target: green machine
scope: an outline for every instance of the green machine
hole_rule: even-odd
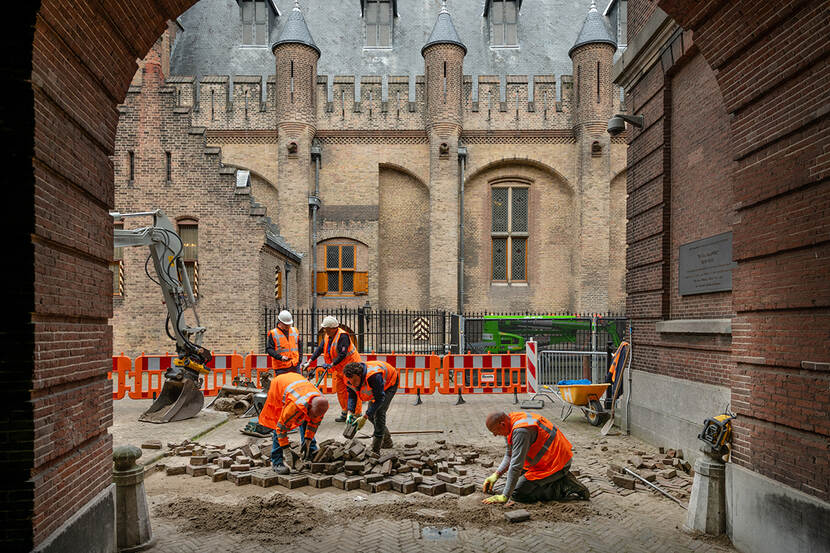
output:
[[[465,329],[467,349],[473,353],[524,353],[527,339],[534,338],[542,349],[591,350],[593,332],[597,334],[597,347],[604,347],[605,341],[612,341],[614,348],[618,347],[625,332],[626,320],[597,317],[596,319],[559,315],[548,316],[486,316],[466,321]]]

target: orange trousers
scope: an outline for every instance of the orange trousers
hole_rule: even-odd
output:
[[[339,370],[332,373],[332,377],[333,387],[338,399],[342,411],[347,411],[348,401],[348,392],[346,382],[346,378],[342,370]],[[359,416],[362,412],[362,401],[358,396],[354,413]]]

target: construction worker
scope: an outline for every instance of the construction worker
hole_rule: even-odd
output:
[[[288,431],[299,426],[300,431],[301,451],[304,458],[309,459],[315,454],[318,448],[314,437],[328,407],[328,401],[314,385],[302,376],[294,372],[286,372],[275,377],[271,382],[265,404],[259,416],[259,424],[274,430],[272,435],[273,443],[271,455],[272,469],[279,474],[287,474],[291,471],[284,463],[285,450],[289,448]]]
[[[344,372],[348,388],[348,409],[347,424],[356,424],[359,430],[367,420],[371,421],[374,427],[372,446],[372,453],[379,454],[381,447],[388,448],[393,447],[391,435],[386,425],[386,415],[390,404],[398,388],[398,371],[390,364],[380,361],[369,361],[365,363],[359,362],[346,364]],[[371,402],[364,416],[355,416],[355,406],[359,400]]]
[[[288,372],[299,373],[301,343],[298,330],[293,326],[293,318],[290,312],[283,309],[278,315],[278,322],[276,327],[268,332],[266,340],[266,350],[269,356],[269,367],[278,375]]]
[[[341,415],[334,420],[342,423],[346,420],[348,395],[345,377],[343,375],[343,369],[348,363],[361,362],[361,358],[348,333],[341,328],[336,318],[332,316],[326,316],[322,322],[321,327],[325,333],[323,341],[317,346],[310,359],[303,364],[300,369],[304,370],[322,354],[326,365],[332,377],[333,386],[341,408]],[[362,403],[359,398],[353,411],[359,415],[362,411]]]
[[[529,412],[492,412],[486,418],[486,427],[495,436],[505,436],[508,450],[497,470],[483,484],[483,492],[492,492],[497,479],[507,472],[507,479],[501,494],[493,495],[482,502],[490,504],[506,503],[511,500],[526,503],[564,499],[574,496],[587,500],[590,496],[589,491],[570,471],[572,456],[572,446],[563,433],[544,417]]]

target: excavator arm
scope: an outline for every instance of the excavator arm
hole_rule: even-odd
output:
[[[205,366],[212,358],[210,351],[200,345],[206,328],[200,326],[194,295],[181,255],[184,245],[173,224],[161,209],[147,212],[125,213],[112,212],[111,216],[118,220],[130,217],[153,216],[153,225],[129,230],[115,229],[114,234],[114,246],[119,247],[148,247],[150,253],[144,268],[148,277],[160,286],[164,303],[168,311],[165,326],[168,336],[176,342],[177,357],[165,374],[165,384],[160,394],[150,408],[138,420],[161,423],[190,418],[196,415],[204,406],[204,396],[201,391],[201,376],[210,372]],[[197,326],[188,326],[184,313],[191,310]],[[148,266],[151,259],[157,279],[150,274]]]

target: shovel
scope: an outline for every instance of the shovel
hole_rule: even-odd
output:
[[[618,379],[622,379],[625,368],[625,365],[623,365],[620,370],[616,377],[615,382],[616,385],[613,397],[610,417],[601,430],[601,434],[604,436],[607,435],[613,426],[614,420],[616,401],[618,397],[622,382],[622,381]]]

